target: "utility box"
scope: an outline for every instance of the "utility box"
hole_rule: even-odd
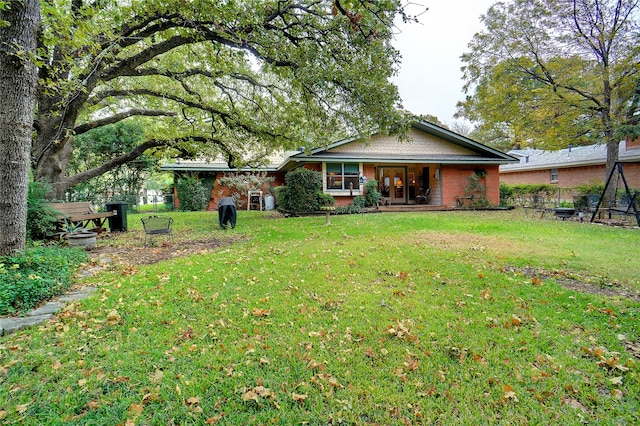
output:
[[[116,214],[108,218],[109,222],[109,227],[111,232],[117,231],[122,232],[127,231],[127,203],[125,202],[115,201],[106,203],[106,207],[107,211],[112,211]]]

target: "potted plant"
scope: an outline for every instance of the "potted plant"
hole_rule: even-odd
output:
[[[97,233],[73,222],[71,222],[65,219],[65,231],[63,237],[69,247],[82,247],[88,250],[96,247],[97,241]]]

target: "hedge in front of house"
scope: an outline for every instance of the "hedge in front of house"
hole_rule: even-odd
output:
[[[331,195],[322,193],[322,173],[304,168],[299,168],[286,174],[285,179],[285,185],[276,188],[276,200],[280,209],[290,212],[297,213],[307,213],[319,211],[322,207],[332,205],[336,202]]]

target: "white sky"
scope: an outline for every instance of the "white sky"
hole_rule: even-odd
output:
[[[402,56],[401,65],[398,75],[391,80],[398,86],[405,109],[415,114],[431,114],[439,118],[441,122],[449,125],[458,120],[452,118],[456,110],[456,103],[464,98],[460,56],[468,51],[468,45],[474,34],[483,29],[480,18],[496,0],[413,0],[414,3],[429,7],[428,11],[419,17],[420,24],[399,24],[394,46],[399,50]],[[408,11],[415,13],[420,10],[418,6],[412,6]]]

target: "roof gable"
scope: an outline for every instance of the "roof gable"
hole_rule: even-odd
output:
[[[397,153],[400,151],[405,154],[422,155],[426,154],[439,155],[479,155],[475,152],[462,146],[447,142],[431,134],[412,128],[411,128],[406,140],[399,142],[397,138],[393,136],[383,135],[376,135],[365,141],[359,140],[337,146],[326,151],[340,153],[359,153],[378,154]]]
[[[501,164],[513,162],[517,162],[516,158],[494,149],[461,135],[428,122],[422,121],[413,122],[407,138],[401,141],[396,137],[379,134],[374,135],[367,139],[359,138],[351,138],[338,141],[328,146],[312,150],[310,154],[302,152],[291,157],[292,161],[371,161],[408,162],[473,163],[486,163]]]

